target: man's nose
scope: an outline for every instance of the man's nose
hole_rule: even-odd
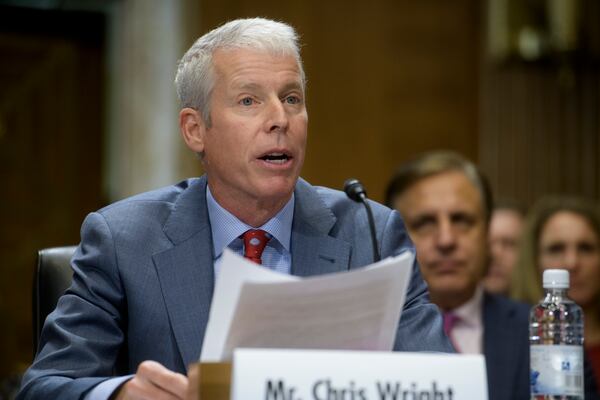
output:
[[[287,112],[285,108],[285,104],[278,98],[269,102],[269,106],[267,111],[266,130],[268,132],[285,132],[288,127],[289,121]]]
[[[503,248],[503,246],[500,240],[495,239],[488,242],[490,255],[493,257],[497,257],[502,254]]]
[[[454,248],[456,244],[456,234],[454,230],[450,221],[441,221],[438,228],[437,237],[437,244],[440,249],[446,250]]]

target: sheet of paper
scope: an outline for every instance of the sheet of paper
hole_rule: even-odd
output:
[[[241,289],[244,283],[255,282],[283,282],[297,280],[301,278],[276,272],[260,266],[241,257],[226,247],[223,252],[221,266],[216,283],[208,322],[203,343],[200,361],[220,361],[226,338],[226,334],[229,330]]]
[[[396,257],[386,259],[367,267],[350,271],[304,278],[300,278],[277,273],[256,265],[226,249],[217,281],[200,361],[205,362],[230,361],[235,347],[324,349],[373,350],[389,351],[393,347],[397,326],[405,299],[414,257],[412,253],[406,252]]]

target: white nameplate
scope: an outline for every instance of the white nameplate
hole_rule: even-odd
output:
[[[234,352],[231,400],[395,400],[487,400],[487,382],[484,359],[482,355],[465,355],[434,353],[407,353],[305,350],[245,349],[239,349]]]

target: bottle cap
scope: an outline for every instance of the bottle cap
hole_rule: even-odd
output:
[[[570,282],[569,279],[569,272],[564,269],[548,269],[543,272],[543,288],[568,289]]]

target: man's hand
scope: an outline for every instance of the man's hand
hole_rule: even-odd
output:
[[[188,391],[188,378],[181,374],[173,372],[169,370],[159,363],[154,361],[144,361],[139,366],[134,377],[123,385],[115,398],[117,400],[140,400],[144,399],[171,400],[184,400]]]
[[[189,367],[188,372],[188,378],[189,382],[188,385],[188,389],[186,397],[186,400],[199,400],[200,398],[199,389],[200,369],[198,364],[194,364]]]

